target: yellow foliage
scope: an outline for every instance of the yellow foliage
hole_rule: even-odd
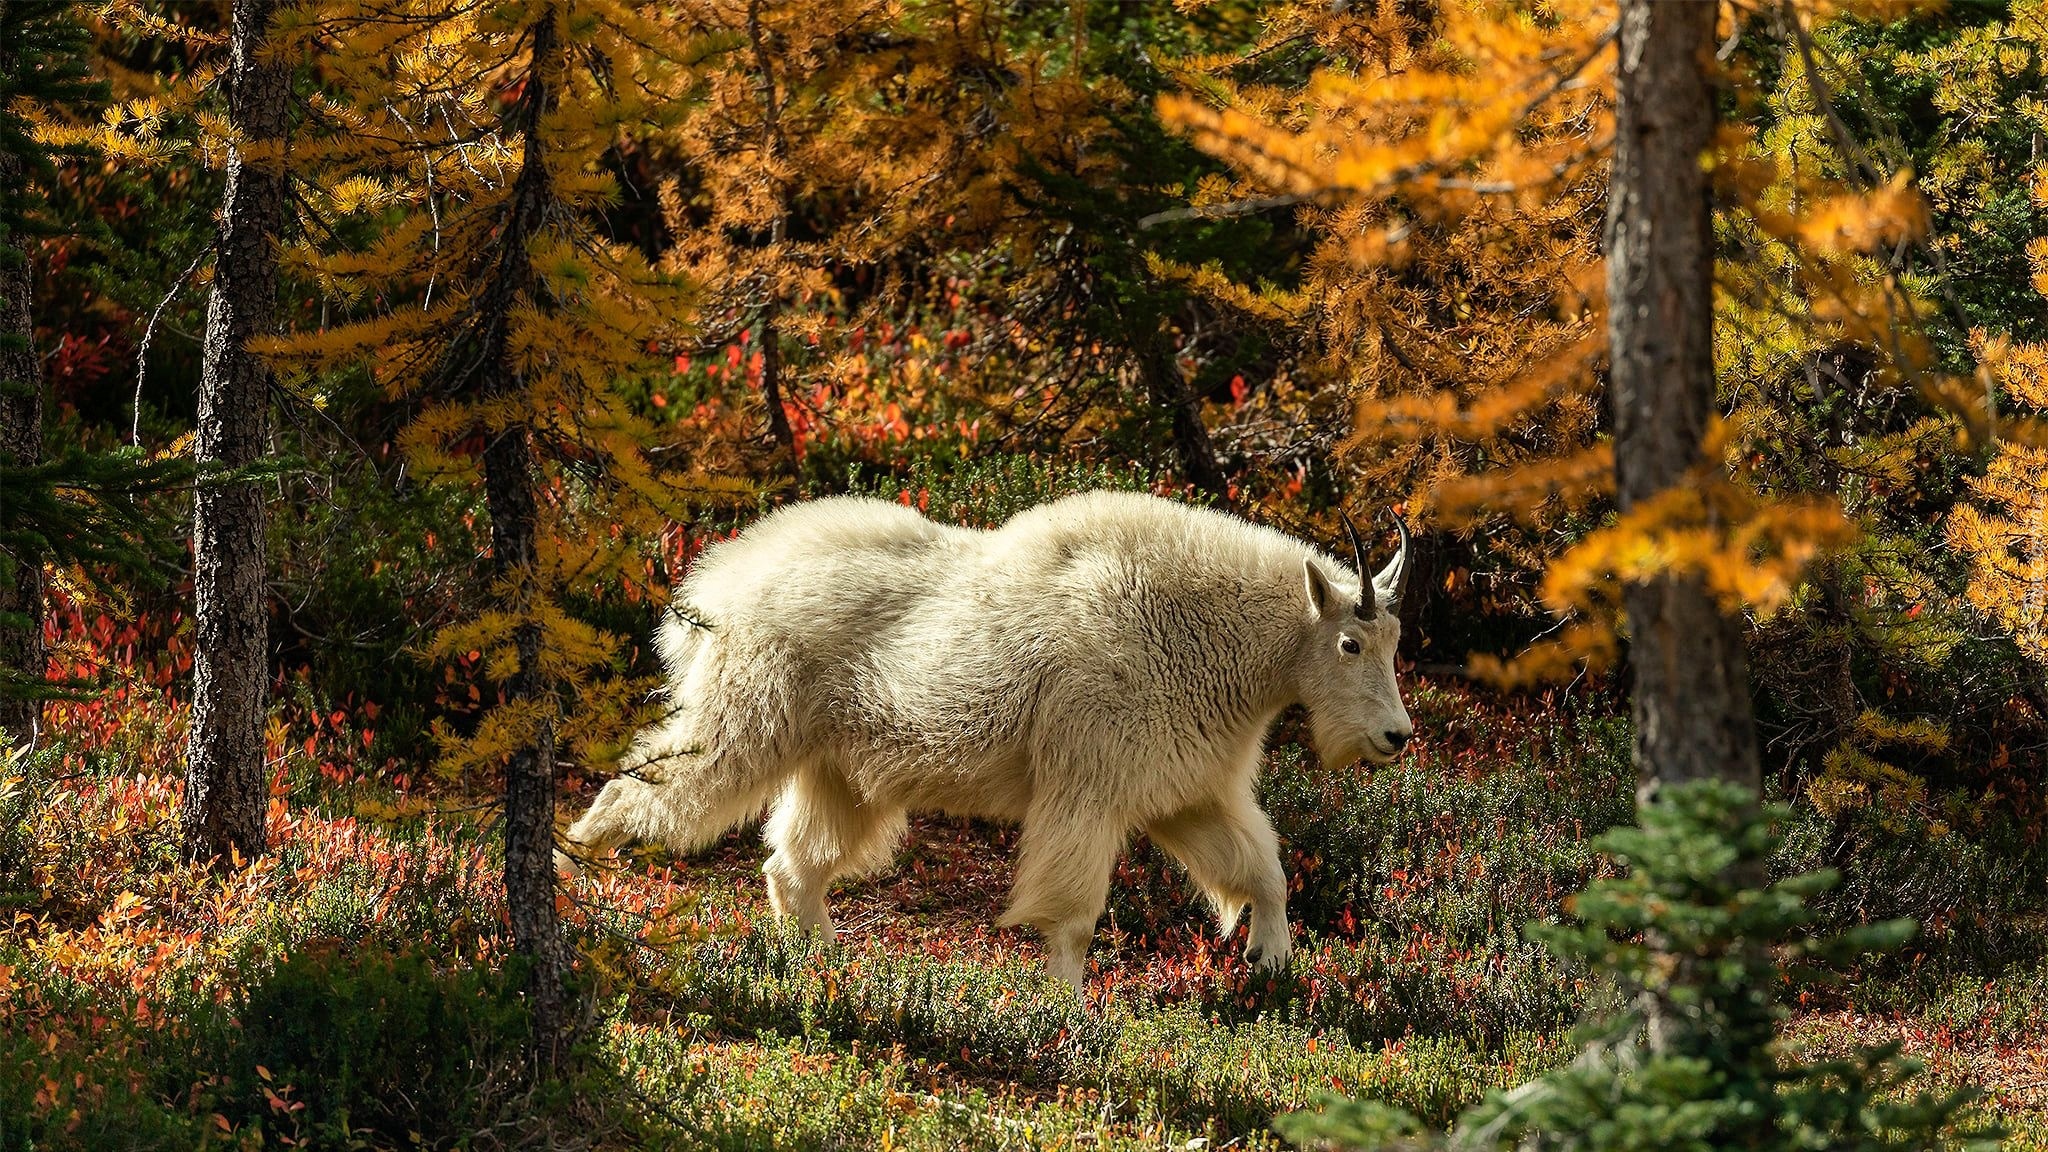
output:
[[[1872,744],[1894,744],[1908,746],[1922,751],[1937,752],[1947,748],[1950,738],[1946,729],[1931,720],[1921,719],[1900,722],[1887,717],[1873,709],[1867,709],[1858,716],[1854,733],[1859,740]]]
[[[1407,493],[1409,515],[1472,533],[1475,548],[1508,548],[1517,533],[1495,531],[1505,514],[1552,537],[1609,494],[1612,454],[1597,419],[1606,323],[1598,243],[1604,158],[1611,141],[1614,9],[1596,0],[1529,6],[1446,0],[1421,28],[1388,4],[1349,14],[1306,3],[1288,9],[1291,34],[1314,36],[1339,61],[1298,91],[1235,85],[1212,63],[1184,93],[1161,100],[1162,115],[1234,166],[1243,179],[1205,184],[1197,201],[1213,212],[1229,198],[1286,193],[1324,239],[1308,266],[1298,320],[1327,352],[1324,374],[1351,385],[1357,398],[1349,441],[1359,487]],[[1911,485],[1935,441],[2034,443],[2047,430],[1992,406],[1989,369],[1972,379],[1942,372],[1927,333],[1933,306],[1886,261],[1928,234],[1931,210],[1917,175],[1898,163],[1844,180],[1828,115],[1815,94],[1861,80],[1827,75],[1828,57],[1790,53],[1774,90],[1730,63],[1722,79],[1739,102],[1774,101],[1770,133],[1724,125],[1707,157],[1722,212],[1723,249],[1741,254],[1716,270],[1717,367],[1737,381],[1803,372],[1819,349],[1856,345],[1877,352],[1877,387],[1912,388],[1945,415],[1869,441],[1821,449],[1870,490]],[[1611,651],[1625,586],[1670,575],[1698,578],[1728,610],[1770,615],[1791,601],[1810,562],[1863,536],[1838,497],[1788,499],[1758,486],[1747,462],[1775,430],[1732,421],[1709,434],[1688,485],[1635,506],[1558,557],[1537,554],[1544,602],[1571,620],[1570,640],[1477,668],[1515,680]],[[2037,388],[2039,350],[2000,347],[2007,391]],[[1786,10],[1801,32],[1842,7],[1822,2]],[[1259,302],[1222,285],[1203,287],[1248,313]],[[2048,268],[2047,243],[2034,256],[2037,272]]]
[[[1967,599],[2037,661],[2048,662],[2048,448],[2007,443],[1996,450],[1983,476],[1970,481],[1975,500],[1957,506],[1947,522],[1947,538],[1954,549],[1970,561]]]
[[[1565,507],[1579,507],[1611,496],[1614,487],[1612,444],[1602,442],[1568,455],[1539,460],[1488,473],[1484,477],[1460,476],[1441,483],[1436,490],[1437,508],[1450,523],[1468,519],[1485,510],[1508,509],[1527,520],[1555,499]]]
[[[1824,757],[1822,769],[1806,790],[1809,798],[1823,815],[1833,817],[1848,810],[1875,807],[1882,825],[1895,833],[1908,830],[1907,817],[1926,815],[1929,795],[1924,781],[1888,763],[1881,761],[1847,743],[1834,749]]]
[[[619,198],[606,156],[623,130],[660,131],[690,103],[694,40],[641,5],[612,0],[533,0],[525,4],[475,5],[462,0],[332,0],[304,5],[285,23],[280,50],[317,54],[326,79],[289,158],[317,215],[391,220],[358,245],[327,229],[306,229],[285,255],[325,292],[334,321],[262,345],[287,378],[363,363],[393,397],[410,401],[417,415],[398,437],[416,479],[477,486],[484,444],[512,436],[528,442],[535,468],[524,480],[536,501],[531,562],[489,565],[489,609],[441,630],[424,648],[426,658],[478,657],[483,674],[502,683],[520,677],[535,688],[487,711],[469,737],[437,728],[447,773],[493,772],[513,752],[547,740],[569,759],[604,759],[637,724],[647,684],[624,674],[626,638],[595,629],[566,610],[566,600],[625,585],[643,589],[663,531],[691,497],[734,492],[733,482],[695,474],[661,475],[649,458],[658,433],[628,410],[617,388],[649,368],[652,350],[672,339],[694,300],[687,278],[599,235],[595,214]],[[522,668],[519,637],[537,638],[536,665]],[[157,111],[137,104],[123,120],[146,127]],[[554,52],[537,51],[541,28],[551,27]]]
[[[1567,677],[1580,667],[1608,667],[1618,655],[1618,642],[1614,630],[1604,622],[1583,622],[1567,626],[1554,638],[1536,643],[1510,660],[1484,653],[1473,654],[1469,669],[1474,676],[1505,688],[1522,688]]]

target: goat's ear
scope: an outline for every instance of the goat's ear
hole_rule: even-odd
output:
[[[1323,569],[1312,559],[1305,559],[1303,569],[1308,603],[1319,619],[1329,619],[1347,611],[1351,602],[1349,597],[1338,590],[1330,581]]]

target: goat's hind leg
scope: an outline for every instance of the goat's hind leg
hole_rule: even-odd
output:
[[[1214,904],[1224,936],[1233,932],[1241,909],[1248,903],[1253,911],[1246,958],[1268,970],[1284,967],[1292,945],[1286,914],[1286,877],[1279,860],[1277,837],[1268,818],[1248,793],[1202,801],[1149,825],[1146,830],[1152,840],[1185,866],[1194,882]]]
[[[732,816],[728,809],[744,809],[746,797],[729,797],[730,783],[719,776],[718,765],[691,739],[692,715],[678,709],[642,732],[624,759],[619,775],[605,784],[584,814],[572,823],[564,834],[570,853],[556,852],[557,867],[575,873],[581,861],[603,856],[632,843],[662,844],[680,853],[694,850],[716,833],[705,826]],[[752,799],[754,812],[763,807],[763,799]]]
[[[678,710],[639,736],[621,774],[602,789],[589,810],[569,827],[566,837],[575,856],[596,856],[633,842],[661,844],[679,855],[694,852],[714,842],[729,829],[756,818],[782,786],[788,774],[785,758],[776,754],[774,743],[741,721],[699,711]]]
[[[557,869],[574,874],[580,873],[582,861],[607,854],[630,843],[641,841],[661,842],[670,823],[670,804],[657,783],[631,776],[621,776],[606,783],[588,810],[568,827],[565,834],[571,853],[556,852]]]
[[[763,867],[770,903],[776,913],[831,938],[835,931],[827,904],[828,888],[835,877],[872,871],[888,863],[907,826],[903,809],[869,804],[859,796],[836,765],[814,762],[799,770],[783,790],[764,833],[774,851]]]

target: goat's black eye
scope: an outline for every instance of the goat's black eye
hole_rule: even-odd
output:
[[[1346,654],[1355,655],[1361,651],[1360,643],[1355,637],[1345,636],[1340,639],[1340,650]]]

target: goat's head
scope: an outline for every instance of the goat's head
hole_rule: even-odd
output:
[[[1299,653],[1298,684],[1311,718],[1312,742],[1326,765],[1344,764],[1361,757],[1376,763],[1391,762],[1413,733],[1413,724],[1401,700],[1395,672],[1395,651],[1400,632],[1399,609],[1407,581],[1409,550],[1408,532],[1398,516],[1392,516],[1401,542],[1397,553],[1377,574],[1367,578],[1364,551],[1348,515],[1344,519],[1357,575],[1341,572],[1333,576],[1314,558],[1305,561],[1304,574],[1310,621]]]

